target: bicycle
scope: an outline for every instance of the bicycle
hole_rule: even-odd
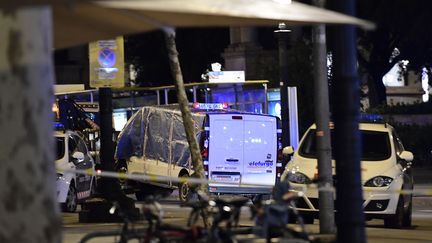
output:
[[[274,200],[262,200],[258,197],[251,208],[252,216],[256,221],[255,226],[243,227],[239,227],[239,220],[242,207],[249,203],[249,198],[240,197],[227,199],[217,198],[212,200],[204,193],[197,191],[191,191],[191,197],[181,206],[191,207],[192,210],[187,221],[187,226],[181,226],[164,223],[162,218],[163,214],[162,208],[155,197],[151,196],[146,199],[141,206],[143,219],[147,224],[146,226],[138,229],[130,226],[133,223],[123,214],[118,214],[124,217],[124,221],[121,230],[104,232],[95,232],[87,235],[80,241],[83,243],[92,238],[108,236],[120,236],[119,242],[124,243],[131,239],[137,239],[141,242],[205,242],[220,243],[247,242],[262,241],[264,238],[268,243],[272,239],[276,238],[283,239],[304,239],[304,242],[313,242],[307,233],[301,219],[301,217],[291,204],[298,195],[294,196],[285,190],[275,186]],[[297,230],[287,227],[287,223],[289,219],[289,213],[293,213],[299,222],[301,229]],[[210,215],[212,216],[212,223],[210,228],[198,226],[197,223],[200,215],[204,218]],[[278,198],[278,194],[282,194],[281,198]],[[286,195],[291,197],[285,198]]]
[[[302,196],[304,193],[290,190],[289,182],[285,181],[282,181],[275,184],[273,191],[273,199],[267,200],[262,200],[259,196],[254,202],[251,208],[252,216],[255,220],[256,223],[253,230],[254,234],[265,239],[267,243],[270,242],[272,238],[285,239],[296,239],[296,242],[317,242],[307,231],[302,217],[297,210],[295,204],[296,199]],[[297,221],[297,227],[290,226],[289,223],[293,223]]]
[[[119,237],[118,243],[126,243],[132,239],[139,239],[143,238],[145,234],[145,230],[142,228],[137,228],[136,229],[132,219],[134,217],[123,210],[122,210],[118,202],[113,202],[113,204],[109,211],[109,213],[113,215],[116,214],[121,218],[122,218],[123,222],[122,226],[120,230],[112,230],[92,232],[85,235],[80,241],[80,243],[85,243],[92,239],[96,238],[107,237]]]
[[[203,214],[201,213],[208,204],[208,200],[201,199],[205,194],[200,193],[198,201],[190,201],[183,206],[192,207],[193,210],[188,220],[189,227],[185,227],[171,224],[167,224],[163,222],[163,210],[157,199],[159,197],[151,196],[147,197],[140,206],[141,214],[139,220],[148,223],[146,224],[142,223],[138,229],[136,226],[137,224],[131,218],[120,206],[118,202],[114,202],[110,210],[109,209],[110,214],[116,214],[124,221],[120,230],[112,230],[92,232],[84,236],[80,241],[80,243],[85,243],[94,238],[107,237],[119,237],[119,240],[115,242],[124,243],[134,239],[144,243],[155,242],[200,242],[204,242],[207,231],[201,227],[196,225],[198,217]]]
[[[254,204],[250,207],[252,214],[252,219],[256,219],[256,225],[249,227],[239,227],[239,220],[242,207],[246,205],[251,199],[243,197],[235,197],[226,199],[218,197],[212,200],[205,194],[201,194],[200,198],[193,203],[187,204],[193,208],[188,221],[188,226],[194,225],[198,218],[203,212],[210,213],[213,217],[211,226],[207,232],[201,236],[200,240],[207,242],[218,243],[228,243],[244,241],[247,242],[262,241],[263,237],[268,243],[273,238],[297,240],[295,242],[314,242],[314,240],[307,232],[302,219],[295,207],[294,202],[302,193],[290,191],[288,182],[280,182],[274,186],[273,200],[262,200],[260,196],[253,200]],[[288,226],[289,221],[293,215],[301,227],[297,228]],[[223,222],[226,225],[222,226]]]

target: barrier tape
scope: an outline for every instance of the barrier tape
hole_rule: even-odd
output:
[[[380,190],[382,191],[376,189],[380,187],[373,188],[369,187],[363,187],[362,190],[366,193],[373,193],[377,195],[381,194],[386,194],[386,195],[390,193],[397,194],[408,195],[412,194],[418,196],[432,196],[432,188],[420,188],[413,190],[415,189],[404,189],[388,190],[390,189],[384,190],[386,189]],[[336,189],[335,187],[331,186],[318,187],[318,185],[316,184],[310,184],[299,187],[292,188],[297,191],[301,191],[304,193],[306,193],[308,189],[316,189],[319,191],[330,192],[335,193]]]
[[[118,172],[104,171],[99,170],[95,171],[91,169],[83,170],[68,169],[64,170],[58,170],[59,172],[64,173],[78,174],[92,176],[96,176],[112,178],[124,180],[126,179],[131,180],[143,182],[165,182],[169,181],[177,183],[200,184],[220,184],[227,185],[225,184],[233,185],[237,185],[240,187],[254,187],[268,188],[272,187],[268,185],[266,186],[262,185],[252,184],[243,183],[239,185],[236,183],[228,182],[224,182],[200,178],[188,177],[178,177],[166,176],[150,175],[131,173]]]
[[[125,180],[125,179],[143,182],[165,182],[169,181],[177,183],[200,184],[207,184],[224,185],[229,184],[234,185],[238,185],[238,187],[254,187],[269,188],[269,186],[265,186],[261,185],[244,183],[241,184],[204,179],[205,178],[183,177],[162,176],[154,175],[150,175],[131,173],[118,172],[104,171],[99,170],[95,171],[91,169],[83,170],[68,169],[66,170],[59,170],[59,172],[66,173],[105,177],[118,179]],[[376,194],[389,194],[389,193],[406,195],[413,194],[417,196],[432,196],[432,188],[405,189],[391,190],[387,190],[377,191],[376,189],[368,188],[363,187],[363,192],[367,193],[372,192]],[[306,184],[302,186],[296,186],[291,189],[299,192],[306,193],[308,189],[316,189],[319,191],[330,192],[334,193],[336,188],[333,186],[329,185],[318,187],[318,184]]]

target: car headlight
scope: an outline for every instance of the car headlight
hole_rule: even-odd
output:
[[[287,176],[287,178],[290,182],[300,184],[310,184],[311,182],[311,180],[304,174],[300,172],[289,172]]]
[[[364,186],[371,187],[384,187],[390,185],[393,180],[394,179],[386,176],[377,176],[367,181]]]

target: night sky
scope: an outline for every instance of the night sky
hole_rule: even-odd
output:
[[[357,16],[375,22],[378,27],[376,31],[368,32],[358,31],[359,54],[359,63],[370,73],[371,79],[377,79],[391,67],[388,61],[391,52],[396,46],[402,54],[397,58],[410,60],[409,70],[419,71],[422,66],[430,66],[432,62],[432,15],[430,11],[432,7],[432,1],[422,0],[357,0]],[[185,82],[200,81],[200,76],[209,66],[213,62],[223,62],[221,54],[229,44],[229,28],[193,28],[189,29],[177,29],[177,46]],[[168,84],[172,84],[172,79],[168,63],[168,59],[162,32],[155,31],[148,33],[138,34],[125,37],[125,46],[126,62],[138,63],[141,68],[141,72],[139,78],[142,86],[152,86]],[[273,33],[274,28],[258,28],[258,42],[264,49],[277,50],[277,43]],[[305,42],[310,40],[310,27],[304,27],[301,35]],[[66,64],[63,59],[64,52],[60,51],[56,54],[56,64]]]
[[[430,11],[432,7],[432,1],[406,0],[362,0],[358,2],[357,16],[375,22],[378,27],[376,31],[366,32],[359,30],[358,35],[359,44],[369,52],[372,64],[385,66],[392,50],[396,47],[402,52],[399,58],[410,60],[410,69],[419,69],[424,65],[430,65],[432,58],[432,15]],[[211,62],[223,62],[221,54],[229,44],[229,28],[193,29],[177,29],[177,45],[185,81],[198,81],[201,73],[206,69]],[[126,48],[126,55],[143,63],[144,79],[151,83],[172,80],[168,66],[166,50],[164,46],[163,34],[159,31],[135,35],[127,37]],[[266,49],[276,49],[277,47],[272,28],[259,28],[259,44]],[[304,31],[304,38],[310,40],[309,31]]]

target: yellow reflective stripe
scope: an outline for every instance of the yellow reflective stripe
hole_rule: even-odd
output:
[[[123,180],[128,179],[128,175],[127,174],[123,172],[119,172],[118,174],[118,178],[119,180]]]

